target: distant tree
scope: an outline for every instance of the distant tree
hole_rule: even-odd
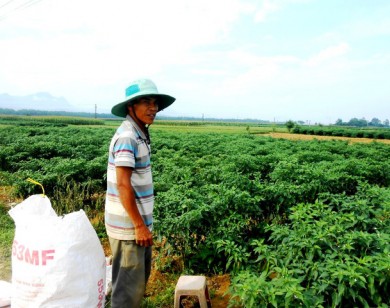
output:
[[[383,125],[387,127],[389,127],[389,120],[387,119],[383,121]]]
[[[352,120],[351,118],[347,124],[351,126],[359,126],[358,123],[359,125],[359,120],[356,118],[352,118]]]
[[[338,118],[340,119],[337,119],[336,123],[335,121],[335,125],[336,125],[340,126],[344,124],[343,123],[342,119]]]
[[[368,126],[368,122],[363,116],[363,118],[358,121],[360,121],[360,125],[361,127]]]
[[[293,127],[294,129],[295,123],[291,120],[290,120],[285,123],[285,124],[288,130],[289,133]]]
[[[367,126],[368,122],[363,118],[362,119],[352,118],[347,124],[350,126],[362,127]]]
[[[371,126],[382,126],[381,122],[382,121],[377,118],[373,118],[369,124]]]

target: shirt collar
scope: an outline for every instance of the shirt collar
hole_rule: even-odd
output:
[[[143,131],[138,125],[133,118],[129,115],[126,116],[126,121],[128,121],[137,131],[137,132],[142,139],[147,139],[147,137]]]

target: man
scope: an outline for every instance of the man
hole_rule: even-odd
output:
[[[112,290],[111,303],[113,308],[124,307],[140,307],[151,268],[151,259],[153,240],[152,234],[154,197],[150,159],[151,154],[148,127],[153,123],[157,113],[170,105],[175,101],[174,97],[159,93],[156,86],[150,79],[135,80],[126,90],[126,100],[112,107],[112,114],[126,118],[117,130],[110,143],[107,176],[107,188],[105,210],[105,223],[113,256],[112,267]]]

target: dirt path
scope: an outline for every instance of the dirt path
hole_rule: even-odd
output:
[[[384,139],[380,139],[358,138],[344,137],[332,136],[328,136],[308,135],[302,134],[280,133],[270,133],[268,134],[263,134],[260,136],[270,136],[274,138],[280,138],[292,140],[315,140],[313,139],[320,140],[339,140],[348,141],[351,143],[367,143],[378,142],[388,144],[390,144],[390,140]]]

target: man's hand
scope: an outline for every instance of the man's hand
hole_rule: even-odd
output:
[[[144,225],[141,226],[135,229],[135,236],[136,244],[141,246],[148,247],[153,245],[153,238],[152,234],[148,228]]]

